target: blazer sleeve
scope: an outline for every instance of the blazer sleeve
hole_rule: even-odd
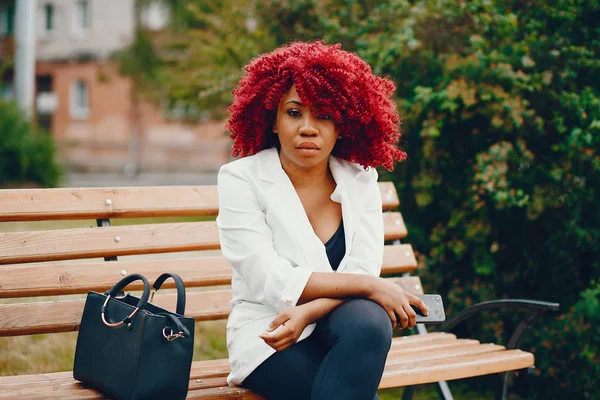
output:
[[[313,271],[302,266],[293,267],[288,260],[278,255],[274,248],[272,229],[267,225],[265,213],[252,186],[242,172],[225,164],[219,171],[218,180],[219,213],[217,219],[222,252],[234,269],[242,278],[256,300],[280,312],[286,308],[296,305]]]
[[[384,241],[384,230],[382,204],[381,194],[377,180],[379,175],[374,168],[368,172],[370,175],[364,205],[364,212],[358,224],[351,251],[349,255],[345,272],[363,274],[375,276],[380,276],[383,259]]]

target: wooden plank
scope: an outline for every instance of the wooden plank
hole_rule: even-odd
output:
[[[395,337],[394,344],[404,345],[398,347],[395,353],[391,351],[385,364],[389,365],[401,363],[422,357],[430,357],[426,359],[439,359],[443,353],[439,350],[453,349],[454,351],[463,350],[472,354],[480,354],[491,351],[503,350],[503,346],[489,345],[478,345],[478,342],[474,340],[458,340],[450,338],[451,335],[446,335],[451,339],[451,343],[446,342],[436,345],[436,341],[426,341],[408,346],[408,343],[399,341]],[[227,376],[230,370],[228,359],[218,359],[205,361],[193,362],[190,374],[190,379],[196,388],[207,387],[206,382],[207,379],[223,377]],[[56,383],[73,381],[72,372],[65,372],[46,374],[0,377],[0,389],[19,386],[26,386],[50,383]],[[415,352],[411,358],[402,357]],[[439,335],[436,339],[442,339]],[[428,335],[418,335],[421,336],[430,336]]]
[[[78,330],[85,302],[85,298],[75,300],[10,304],[0,304],[0,337],[44,333],[65,332]],[[227,289],[198,292],[187,293],[186,315],[193,317],[197,321],[226,319],[230,311],[228,303],[231,298],[231,291]],[[163,295],[157,294],[154,299],[153,304],[175,310],[176,295],[172,294]]]
[[[84,298],[74,300],[50,301],[23,303],[0,304],[0,336],[11,336],[58,332],[65,332],[78,330],[85,302]],[[230,310],[228,303],[231,299],[231,290],[227,289],[193,292],[187,292],[186,315],[193,317],[197,321],[226,319],[229,314]],[[416,293],[422,292],[419,277],[405,277],[403,278],[389,278],[409,291]],[[153,303],[159,306],[174,310],[176,298],[175,294],[157,294]]]
[[[435,349],[435,345],[424,347],[410,356],[403,354],[389,355],[380,388],[392,387],[435,382],[440,379],[450,380],[523,368],[533,363],[533,354],[514,350],[504,351],[504,347],[490,344],[472,345],[470,341],[463,341],[469,344],[449,349]],[[80,384],[73,380],[69,372],[52,374],[30,375],[19,377],[0,377],[0,398],[11,398],[15,397],[32,399],[67,398],[103,398],[99,393],[82,388]],[[227,387],[225,379],[229,371],[228,359],[193,362],[190,376],[190,391],[188,397],[204,399],[213,398],[260,398],[242,389]],[[441,334],[419,335],[420,336],[435,336],[439,339]],[[395,338],[394,342],[409,343]],[[455,339],[456,343],[462,342]]]
[[[434,349],[425,347],[421,348],[419,352],[408,352],[404,354],[397,353],[389,354],[386,366],[390,369],[396,365],[405,365],[410,362],[412,363],[436,360],[444,360],[467,355],[473,355],[506,350],[503,346],[492,344],[467,344],[458,343],[454,344],[447,344]]]
[[[0,282],[0,298],[6,298],[63,295],[86,293],[90,290],[101,292],[108,290],[122,277],[121,272],[127,274],[140,273],[152,281],[165,271],[179,273],[187,287],[200,287],[231,284],[231,266],[223,256],[214,257],[137,260],[109,262],[61,262],[18,264],[11,264],[0,267],[2,278]],[[401,245],[385,245],[382,274],[394,274],[414,271],[417,265],[412,247],[406,243]],[[131,285],[131,290],[141,289],[141,283]],[[169,279],[163,288],[175,287]]]
[[[436,382],[440,380],[451,380],[524,368],[533,364],[533,354],[515,350],[505,351],[502,346],[490,345],[482,345],[461,349],[462,353],[427,352],[407,358],[388,358],[381,383],[379,388],[385,388]],[[229,369],[228,360],[198,361],[192,364],[189,398],[210,399],[252,398],[259,399],[259,397],[239,397],[253,394],[243,389],[227,387],[225,380]],[[85,388],[71,378],[51,381],[41,381],[1,386],[0,399],[7,398],[47,399],[52,398],[103,398],[100,394]],[[209,368],[204,367],[207,363],[211,364]]]
[[[387,388],[437,382],[444,380],[452,380],[484,375],[507,371],[527,368],[534,364],[533,354],[517,350],[507,350],[505,351],[493,351],[488,353],[463,356],[455,356],[451,358],[442,360],[438,359],[409,363],[396,364],[386,367],[379,388]]]
[[[129,217],[195,216],[210,215],[216,215],[218,211],[218,203],[216,186],[164,186],[160,187],[87,188],[31,189],[0,190],[0,202],[3,206],[0,216],[0,222],[11,221],[60,220],[65,219],[87,219]]]
[[[133,218],[142,217],[191,216],[215,216],[218,212],[218,200],[216,186],[200,186],[125,187],[121,188],[77,188],[0,190],[0,203],[3,207],[0,211],[0,222],[13,221],[27,221],[112,218],[123,217]],[[399,202],[393,182],[379,182],[384,211],[398,208]]]
[[[515,357],[510,355],[502,357],[498,354],[509,353],[503,350],[503,346],[485,345],[480,347],[479,351],[466,350],[464,354],[459,356],[452,355],[448,356],[441,354],[437,357],[433,354],[425,353],[424,357],[416,356],[412,358],[387,360],[383,379],[380,388],[384,388],[416,384],[437,382],[435,375],[442,373],[449,377],[444,380],[458,379],[453,377],[466,374],[468,368],[492,371],[491,373],[506,371],[505,367],[507,360],[515,360],[520,361],[529,357]],[[239,388],[227,388],[225,374],[219,378],[211,378],[198,383],[191,381],[188,398],[203,399],[211,399],[216,395],[229,396],[227,390],[236,389],[233,393],[236,397],[243,394],[238,392]],[[405,383],[389,387],[389,379],[402,379]],[[416,383],[412,376],[418,372],[422,381]],[[492,360],[491,365],[485,365],[484,359]],[[431,378],[423,380],[423,377],[429,372]],[[232,397],[214,397],[217,398],[230,398]]]
[[[469,347],[480,346],[480,341],[469,339],[450,339],[448,340],[438,341],[427,343],[423,343],[408,347],[405,346],[401,348],[391,348],[388,356],[393,358],[400,357],[397,359],[402,360],[403,358],[398,356],[406,356],[416,354],[422,355],[425,352],[436,352],[443,350],[463,349]],[[424,337],[428,335],[420,335]]]
[[[85,258],[139,254],[216,249],[220,247],[216,221],[192,222],[154,224],[59,230],[0,233],[0,264],[63,260]],[[407,232],[401,214],[397,212],[384,213],[386,241],[405,237]]]
[[[0,264],[73,259],[138,254],[215,249],[219,248],[217,227],[215,221],[209,222],[192,222],[138,225],[130,226],[100,227],[82,229],[68,229],[52,231],[40,231],[0,233]]]
[[[264,398],[246,389],[239,387],[219,387],[210,389],[189,391],[188,394],[187,399],[226,400],[262,400]]]
[[[400,286],[408,292],[415,294],[424,294],[420,279],[418,276],[408,276],[410,277],[390,278],[386,278],[394,282]]]
[[[447,346],[454,344],[477,342],[473,340],[457,339],[455,335],[448,333],[433,332],[426,335],[413,335],[393,338],[390,352],[395,351],[409,351],[412,349],[417,349],[436,348],[436,346]],[[0,376],[0,393],[3,387],[21,385],[30,385],[40,383],[45,383],[72,380],[72,371],[40,374],[31,374],[15,376]],[[228,359],[216,359],[193,362],[189,379],[201,379],[209,377],[215,377],[226,376],[230,370]]]
[[[127,275],[137,273],[146,276],[151,282],[164,272],[174,272],[180,275],[185,282],[186,288],[222,285],[228,285],[231,281],[231,266],[223,256],[216,257],[138,260],[107,262],[102,261],[98,262],[12,264],[0,267],[0,273],[2,277],[0,284],[0,298],[27,297],[78,294],[86,293],[90,290],[101,292],[108,290],[122,278],[121,271]],[[129,286],[127,290],[139,290],[143,287],[141,283],[136,282]],[[167,280],[162,287],[166,289],[175,287],[172,280]]]
[[[487,344],[482,345],[476,340],[458,339],[452,334],[433,333],[426,335],[415,335],[406,337],[413,340],[402,340],[404,337],[397,337],[393,339],[391,348],[386,364],[390,365],[424,357],[428,359],[440,359],[445,354],[453,354],[458,351],[471,352],[468,354],[480,354],[491,351],[504,350],[502,346]],[[12,386],[63,382],[73,380],[72,373],[68,371],[55,373],[0,377],[0,389]],[[202,380],[210,378],[227,376],[230,370],[228,359],[218,359],[193,362],[190,374],[190,380]]]
[[[393,182],[379,182],[379,186],[381,193],[382,198],[383,210],[393,210],[398,208],[400,204],[397,192],[395,186]]]
[[[402,244],[398,245],[388,245],[384,246],[384,252],[381,275],[393,274],[409,273],[414,271],[418,266],[412,245],[408,244]]]
[[[407,229],[404,222],[402,215],[398,212],[387,212],[383,214],[384,218],[384,237],[386,241],[401,239],[407,236]]]
[[[29,374],[10,376],[0,376],[0,389],[4,386],[11,386],[23,384],[26,385],[30,385],[36,383],[59,381],[70,379],[73,379],[72,371],[64,371],[62,372],[47,373],[33,374]],[[0,393],[2,393],[1,389]]]

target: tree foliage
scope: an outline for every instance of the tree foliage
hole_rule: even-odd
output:
[[[419,249],[429,290],[443,293],[450,314],[482,299],[523,297],[561,302],[562,315],[546,317],[528,336],[527,348],[535,352],[539,375],[518,382],[519,393],[536,398],[600,399],[600,390],[594,381],[600,374],[599,295],[600,255],[600,27],[600,2],[596,0],[557,0],[550,4],[541,0],[377,0],[311,0],[244,2],[241,8],[223,0],[210,7],[203,0],[173,1],[177,25],[170,33],[181,39],[176,56],[163,65],[168,74],[164,95],[206,108],[226,104],[242,67],[252,56],[287,41],[320,39],[342,43],[346,50],[355,51],[373,66],[375,73],[387,75],[398,83],[397,100],[404,119],[404,147],[410,156],[390,177],[396,181],[412,243]],[[483,321],[482,339],[502,339],[517,321],[510,316],[490,316],[462,328],[461,333],[472,335]],[[255,30],[247,30],[248,15],[257,21]]]
[[[276,47],[276,43],[272,37],[266,35],[262,27],[258,27],[253,0],[224,0],[214,1],[178,0],[162,0],[170,9],[170,29],[154,32],[145,29],[139,26],[136,38],[131,46],[121,51],[118,57],[121,62],[123,73],[140,79],[140,87],[149,98],[165,103],[167,107],[186,108],[186,118],[193,120],[202,116],[204,112],[209,111],[218,116],[222,115],[225,108],[232,100],[231,91],[241,76],[243,67],[253,56]],[[138,7],[143,8],[149,0],[137,0]]]
[[[0,100],[0,187],[18,185],[24,183],[38,185],[46,187],[55,187],[60,177],[60,170],[55,158],[55,149],[50,135],[44,132],[39,132],[33,128],[24,114],[14,103]]]

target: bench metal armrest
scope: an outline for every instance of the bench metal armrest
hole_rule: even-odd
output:
[[[557,312],[559,309],[559,303],[555,303],[524,299],[506,299],[504,300],[495,300],[479,303],[459,312],[440,326],[439,330],[443,332],[448,332],[462,322],[485,311],[503,309],[527,311],[527,315],[521,321],[513,333],[506,347],[508,349],[517,349],[524,335],[530,328],[539,315],[545,312]]]

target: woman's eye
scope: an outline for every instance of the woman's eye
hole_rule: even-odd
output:
[[[297,117],[301,116],[301,114],[299,110],[295,109],[289,109],[287,112],[287,114],[293,117]]]

